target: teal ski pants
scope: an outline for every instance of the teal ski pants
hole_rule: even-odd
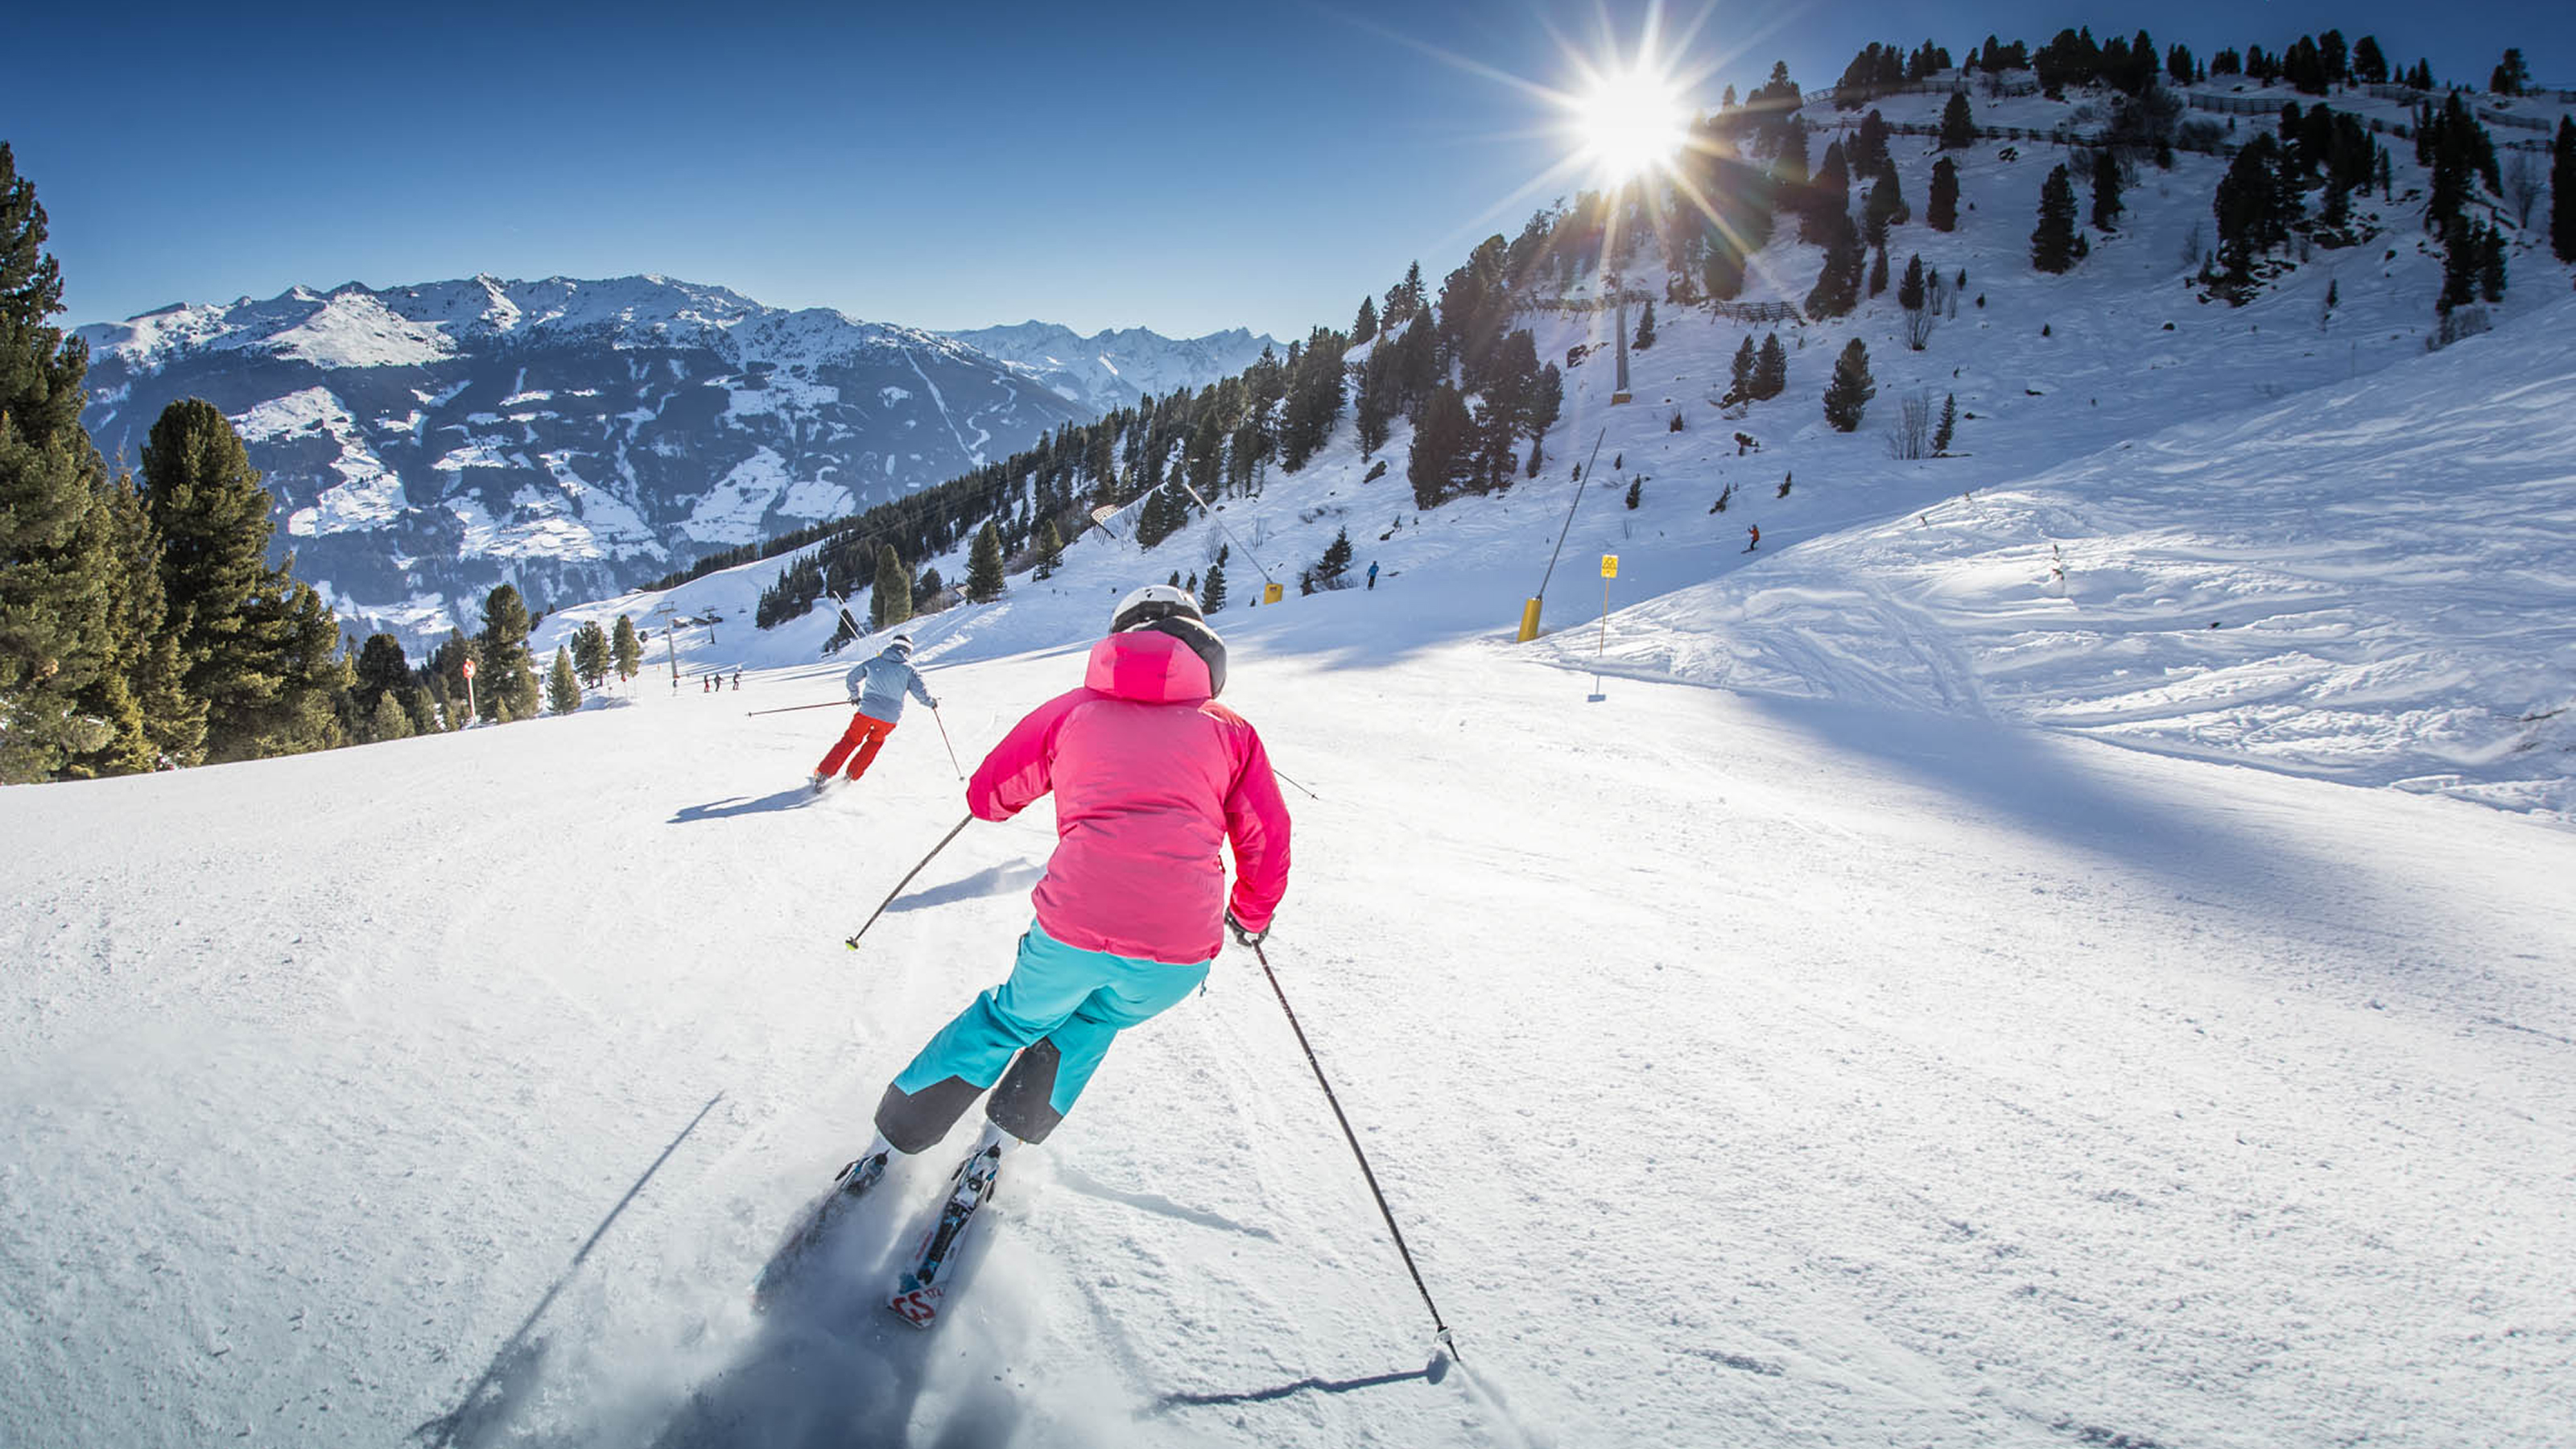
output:
[[[937,1144],[978,1096],[993,1090],[987,1112],[992,1122],[1023,1142],[1042,1142],[1076,1101],[1119,1031],[1147,1020],[1198,990],[1212,963],[1179,965],[1076,948],[1053,939],[1034,920],[1022,938],[1010,978],[986,991],[937,1033],[886,1090],[875,1123],[891,1144],[909,1154]]]

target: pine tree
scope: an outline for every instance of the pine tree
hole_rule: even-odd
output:
[[[2441,289],[2437,297],[2437,310],[2446,313],[2475,301],[2484,255],[2483,240],[2478,225],[2471,222],[2452,226],[2445,240]]]
[[[385,693],[401,691],[411,683],[413,673],[399,641],[392,633],[379,632],[371,635],[364,643],[354,665],[351,690],[359,712],[372,717]]]
[[[1886,250],[1883,244],[1875,249],[1868,280],[1869,296],[1874,297],[1884,294],[1889,283],[1889,264]]]
[[[988,520],[977,535],[971,551],[966,591],[969,601],[981,603],[998,599],[1005,590],[1004,562],[998,528]]]
[[[2076,209],[2072,188],[2064,165],[2053,168],[2043,187],[2038,223],[2031,237],[2031,254],[2034,267],[2043,272],[2062,274],[2074,266],[2074,225]]]
[[[1222,562],[1211,564],[1203,578],[1198,597],[1203,613],[1212,614],[1221,610],[1226,600],[1224,573]]]
[[[351,672],[337,619],[316,589],[292,577],[290,564],[271,573],[243,612],[245,637],[257,641],[266,688],[236,717],[236,733],[228,743],[217,737],[210,746],[210,759],[265,758],[336,747],[347,742],[339,710],[348,693]]]
[[[1901,309],[1910,312],[1922,310],[1927,299],[1927,287],[1925,274],[1920,255],[1912,255],[1898,285],[1898,301]]]
[[[872,595],[872,629],[880,632],[900,624],[912,617],[913,609],[910,574],[890,544],[883,544],[880,549]]]
[[[2504,51],[2502,59],[2491,73],[2489,89],[2496,94],[2510,96],[2521,95],[2530,86],[2530,72],[2520,48],[2509,48]]]
[[[1408,463],[1408,475],[1418,508],[1429,509],[1447,500],[1463,481],[1473,427],[1462,397],[1444,381],[1435,387],[1425,404],[1412,440]]]
[[[1858,428],[1869,400],[1874,396],[1875,388],[1869,371],[1866,350],[1862,342],[1857,337],[1848,343],[1838,358],[1823,401],[1823,412],[1829,424],[1839,431],[1852,432]]]
[[[1839,141],[1830,142],[1807,187],[1807,193],[1801,217],[1800,240],[1830,247],[1840,228],[1837,223],[1847,226],[1849,221],[1849,171],[1844,149]]]
[[[2551,237],[2553,252],[2561,262],[2576,263],[2576,121],[2562,115],[2554,137],[2551,176]]]
[[[1804,310],[1811,319],[1821,320],[1847,315],[1857,305],[1867,254],[1857,227],[1846,213],[1835,210],[1822,225],[1827,238],[1825,262],[1814,287],[1805,301]]]
[[[1424,311],[1427,295],[1419,263],[1411,263],[1404,278],[1388,290],[1380,314],[1380,330],[1391,331],[1410,322]]]
[[[1904,223],[1910,216],[1910,209],[1903,198],[1895,171],[1891,168],[1879,176],[1865,199],[1863,209],[1863,233],[1872,246],[1884,248],[1891,225]]]
[[[396,693],[389,691],[379,695],[369,715],[365,736],[368,742],[384,742],[406,738],[415,733],[413,723]]]
[[[203,756],[204,708],[187,694],[176,644],[166,628],[167,607],[158,572],[158,545],[131,476],[121,478],[92,508],[89,527],[99,535],[105,603],[102,667],[76,699],[77,713],[113,731],[105,745],[66,760],[61,773],[77,778],[150,771],[165,753],[175,762],[193,763]]]
[[[539,685],[528,638],[532,623],[523,599],[513,585],[503,582],[488,592],[483,608],[483,629],[475,640],[478,669],[476,692],[484,717],[500,723],[530,718],[538,711]]]
[[[1937,231],[1949,232],[1956,229],[1958,215],[1959,189],[1957,168],[1951,159],[1945,156],[1939,159],[1934,166],[1927,205],[1926,223]]]
[[[567,648],[559,646],[546,680],[545,698],[548,711],[558,715],[572,713],[580,708],[582,693],[574,674],[571,660]]]
[[[1345,526],[1337,531],[1336,537],[1327,547],[1322,556],[1318,572],[1321,579],[1328,580],[1336,579],[1349,568],[1355,554]]]
[[[576,674],[586,689],[602,688],[612,668],[612,650],[607,632],[594,620],[583,623],[575,632],[571,640],[572,658]]]
[[[2286,240],[2291,200],[2286,194],[2279,175],[2280,148],[2274,136],[2265,131],[2254,136],[2231,161],[2216,190],[2213,204],[2220,260],[2232,277],[2241,280],[2250,274],[2253,258]]]
[[[1654,308],[1653,302],[1651,298],[1645,301],[1631,345],[1633,351],[1649,350],[1654,344],[1655,338]]]
[[[1767,335],[1758,355],[1753,396],[1758,399],[1767,399],[1779,396],[1785,391],[1787,383],[1786,352],[1776,332]]]
[[[1641,500],[1643,475],[1632,480],[1625,494],[1625,507],[1632,511],[1640,507]]]
[[[640,639],[629,615],[620,613],[611,636],[611,647],[615,667],[622,680],[632,680],[640,671],[642,650]]]
[[[2121,169],[2115,152],[2108,146],[2097,151],[2093,170],[2091,224],[2094,228],[2105,231],[2115,230],[2117,219],[2123,210]]]
[[[1355,346],[1367,343],[1377,335],[1379,325],[1375,302],[1372,297],[1364,296],[1350,332],[1351,345]]]
[[[1751,400],[1755,395],[1756,347],[1749,334],[1744,337],[1733,359],[1730,370],[1730,386],[1724,400],[1730,403]]]
[[[338,658],[337,624],[316,593],[291,577],[291,564],[271,570],[265,561],[272,503],[229,420],[208,402],[191,399],[170,405],[153,424],[143,452],[145,512],[160,543],[161,580],[188,693],[206,704],[205,757],[218,761],[257,758],[328,746],[338,733],[328,705],[347,663]]]
[[[1065,545],[1055,519],[1050,516],[1043,524],[1038,534],[1036,546],[1037,557],[1033,578],[1042,580],[1052,576],[1060,566]]]
[[[1974,144],[1974,121],[1970,103],[1964,90],[1954,90],[1945,106],[1941,121],[1940,150],[1964,149]]]
[[[1948,394],[1931,443],[1936,456],[1945,456],[1954,437],[1957,417],[1955,394]]]
[[[112,665],[104,529],[94,516],[105,488],[105,468],[80,424],[87,346],[47,323],[61,308],[58,264],[44,251],[48,222],[31,183],[17,175],[10,147],[0,142],[0,782],[37,781],[61,771],[74,757],[110,747],[119,727],[84,711],[80,699]]]
[[[2504,240],[2500,227],[2484,227],[2479,246],[2480,295],[2489,303],[2502,302],[2506,292],[2506,260]]]

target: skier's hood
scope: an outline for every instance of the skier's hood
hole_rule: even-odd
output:
[[[1150,703],[1200,703],[1215,697],[1222,685],[1224,647],[1214,632],[1196,620],[1169,620],[1103,638],[1091,649],[1084,684],[1091,690],[1117,698]],[[1166,625],[1186,625],[1199,637],[1186,639]]]
[[[878,657],[890,659],[900,662],[907,661],[913,646],[908,642],[898,640],[888,644],[880,652]]]

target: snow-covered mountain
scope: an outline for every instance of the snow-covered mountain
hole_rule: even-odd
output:
[[[1065,326],[1031,320],[1025,323],[944,334],[988,354],[1025,367],[1060,395],[1098,414],[1137,404],[1141,395],[1165,396],[1176,388],[1194,389],[1244,370],[1267,348],[1286,350],[1271,337],[1236,328],[1193,338],[1168,338],[1143,328],[1105,330],[1085,338]]]
[[[324,586],[350,628],[389,628],[417,640],[469,619],[489,587],[506,578],[539,603],[627,589],[711,552],[851,512],[959,474],[1092,412],[1028,372],[945,336],[820,311],[769,308],[724,289],[649,276],[509,283],[488,277],[377,290],[354,285],[223,304],[180,306],[80,332],[92,347],[90,427],[103,451],[136,459],[152,422],[170,401],[203,396],[235,418],[277,504],[277,548],[296,550],[301,575]]]

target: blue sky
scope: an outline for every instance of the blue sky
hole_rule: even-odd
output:
[[[72,322],[109,320],[163,305],[358,281],[377,286],[469,275],[598,277],[649,271],[729,286],[761,301],[945,329],[1039,319],[1189,334],[1241,324],[1287,336],[1349,315],[1418,256],[1433,281],[1488,231],[1508,231],[1560,188],[1524,193],[1568,148],[1537,88],[1572,85],[1575,55],[1636,43],[1644,3],[1106,4],[662,6],[638,0],[622,6],[336,6],[56,6],[4,30],[38,65],[10,64],[0,128],[49,211]],[[2393,60],[2482,83],[2505,44],[2522,46],[2539,80],[2576,87],[2576,7],[2512,0],[2445,7],[2367,3],[1924,3],[1895,6],[1741,0],[1664,7],[1665,32],[1694,31],[1683,64],[1744,89],[1784,58],[1806,87],[1828,84],[1865,40],[1939,41],[1955,50],[1992,32],[2037,43],[2068,23],[2194,47],[2283,45],[2304,32],[2376,33]]]

